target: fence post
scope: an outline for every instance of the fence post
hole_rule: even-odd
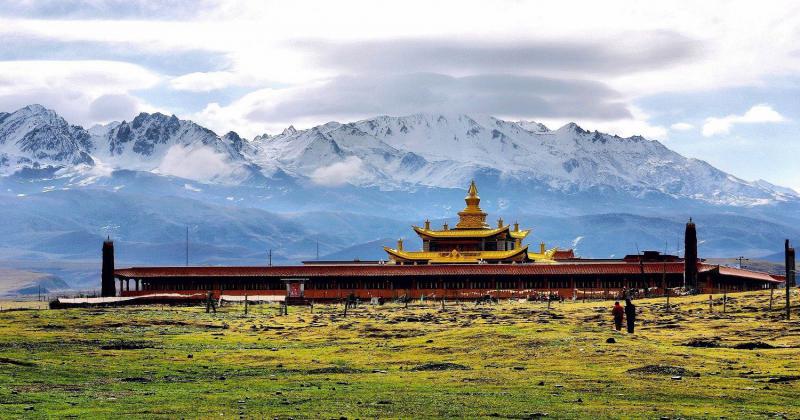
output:
[[[723,313],[726,313],[727,301],[727,289],[724,290],[723,299]]]
[[[770,293],[769,308],[770,312],[773,308],[773,303],[774,289],[774,285],[770,285]]]

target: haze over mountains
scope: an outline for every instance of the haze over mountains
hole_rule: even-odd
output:
[[[190,261],[199,264],[264,264],[267,250],[274,249],[275,262],[288,263],[315,257],[318,242],[321,255],[365,259],[382,257],[380,246],[365,247],[412,234],[409,225],[429,217],[439,224],[461,208],[465,187],[473,177],[478,183],[485,211],[534,228],[531,240],[566,247],[576,246],[581,255],[598,257],[636,252],[636,247],[677,250],[684,220],[691,215],[699,222],[703,256],[768,255],[780,250],[783,237],[799,238],[800,193],[762,181],[745,181],[701,161],[682,156],[658,142],[638,137],[625,138],[584,130],[573,123],[554,130],[531,121],[510,122],[486,116],[419,114],[403,117],[382,116],[350,123],[332,122],[306,130],[287,129],[278,134],[263,134],[249,141],[232,132],[221,136],[193,122],[161,114],[140,114],[131,120],[86,129],[69,124],[54,111],[33,104],[10,113],[0,112],[0,214],[7,223],[0,227],[0,257],[21,268],[35,268],[36,261],[98,261],[100,239],[107,234],[115,236],[119,264],[183,264],[185,227],[190,225]],[[94,268],[81,273],[59,273],[76,288],[92,283]]]

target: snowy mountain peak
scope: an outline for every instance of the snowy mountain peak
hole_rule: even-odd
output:
[[[46,114],[50,117],[57,116],[56,112],[43,106],[39,104],[32,104],[24,107],[17,111],[18,112],[23,114],[32,115]]]
[[[587,131],[582,128],[577,124],[573,122],[569,122],[555,131],[560,132],[572,132],[576,133],[585,134],[589,132]]]
[[[89,154],[92,147],[89,134],[83,128],[69,124],[55,112],[35,103],[11,113],[5,113],[0,116],[0,170],[4,173],[12,173],[22,168],[40,169],[79,165],[91,165],[93,161]]]
[[[296,134],[297,132],[293,125],[291,125],[285,129],[284,130],[282,133],[282,135],[287,136]]]
[[[551,131],[548,127],[543,124],[537,122],[520,120],[515,123],[524,130],[536,133],[545,133]]]

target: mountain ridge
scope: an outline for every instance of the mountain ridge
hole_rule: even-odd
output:
[[[683,157],[657,141],[638,136],[624,137],[589,131],[572,122],[554,130],[533,121],[511,122],[489,116],[452,115],[419,113],[401,117],[381,116],[348,123],[330,122],[300,131],[291,126],[278,135],[263,134],[247,141],[232,130],[222,136],[189,120],[158,113],[140,113],[131,120],[86,129],[68,123],[55,112],[40,105],[30,105],[13,112],[0,114],[0,166],[4,175],[50,167],[70,176],[105,174],[114,170],[135,170],[175,176],[206,183],[266,182],[280,172],[301,181],[336,187],[343,184],[392,190],[425,187],[460,188],[470,179],[483,174],[530,188],[539,187],[566,194],[597,189],[613,189],[639,199],[653,193],[723,205],[755,206],[785,201],[800,201],[798,192],[760,180],[749,182],[722,171],[701,160]]]

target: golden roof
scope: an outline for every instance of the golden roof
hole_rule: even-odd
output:
[[[509,233],[512,238],[517,239],[523,239],[529,235],[530,231],[531,230],[510,230]]]
[[[438,252],[434,251],[429,252],[423,251],[405,251],[383,247],[386,252],[397,259],[412,261],[421,261],[434,264],[437,263],[476,263],[482,260],[490,261],[505,260],[527,253],[527,245],[513,250],[505,251],[459,251],[455,250]]]
[[[536,263],[557,264],[558,262],[553,258],[558,249],[559,248],[552,248],[541,253],[528,252],[528,258]]]
[[[485,221],[487,214],[479,207],[480,199],[474,179],[470,185],[467,196],[465,197],[466,207],[462,211],[458,213],[459,217],[459,221],[456,226],[456,229],[486,229],[488,226]]]
[[[523,230],[515,231],[509,230],[510,226],[507,225],[502,227],[494,229],[464,229],[438,230],[426,229],[422,227],[413,226],[413,228],[418,235],[434,238],[484,238],[489,237],[506,232],[514,239],[523,239],[529,234],[530,230]]]

